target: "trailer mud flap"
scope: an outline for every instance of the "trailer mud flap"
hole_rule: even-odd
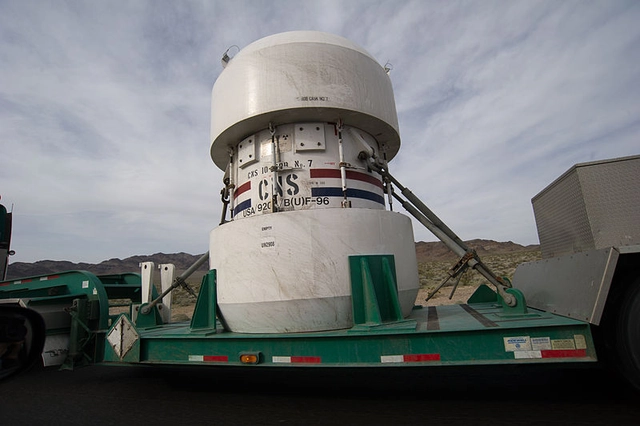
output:
[[[69,334],[64,334],[60,335],[50,335],[46,337],[42,354],[42,359],[44,367],[53,366],[59,366],[63,364],[66,359],[69,352]]]

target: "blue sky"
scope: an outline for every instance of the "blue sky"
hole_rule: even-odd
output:
[[[233,44],[241,48],[262,37],[289,30],[318,30],[338,34],[362,46],[382,64],[390,61],[402,142],[399,155],[390,164],[391,171],[464,239],[483,238],[527,244],[538,243],[530,199],[574,163],[640,154],[640,2],[634,1],[230,1],[0,1],[0,192],[2,203],[15,212],[13,236],[14,262],[48,259],[92,262],[158,252],[202,253],[208,249],[208,233],[220,221],[222,174],[209,158],[210,97],[212,85],[222,69],[219,58]],[[427,231],[414,224],[416,240],[435,241]]]

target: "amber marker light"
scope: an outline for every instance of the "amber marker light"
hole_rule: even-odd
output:
[[[240,356],[240,360],[242,364],[258,364],[259,362],[260,356],[259,352],[255,353],[251,352],[253,353],[241,353]]]

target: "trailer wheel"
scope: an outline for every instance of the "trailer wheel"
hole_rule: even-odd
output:
[[[640,278],[637,278],[631,282],[625,293],[617,316],[615,334],[615,351],[619,370],[630,384],[640,391]]]
[[[37,312],[14,305],[0,305],[0,381],[25,371],[39,362],[45,339],[45,324],[42,318]]]

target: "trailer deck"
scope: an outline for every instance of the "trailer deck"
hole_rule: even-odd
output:
[[[355,280],[354,295],[366,287],[361,297],[354,297],[354,326],[346,329],[317,332],[283,333],[241,333],[230,331],[224,324],[224,317],[217,311],[216,274],[214,269],[204,276],[191,322],[166,323],[160,314],[161,304],[144,313],[140,274],[128,274],[98,277],[87,272],[74,271],[1,283],[0,290],[4,303],[14,302],[39,312],[53,327],[49,327],[43,356],[64,362],[63,369],[87,363],[122,363],[202,365],[219,365],[341,367],[362,367],[515,364],[579,362],[595,362],[597,358],[589,323],[526,307],[523,295],[516,289],[507,290],[518,300],[517,307],[508,307],[498,294],[485,285],[480,286],[466,304],[441,306],[416,306],[408,317],[394,316],[394,300],[385,298],[383,281]],[[127,313],[108,315],[109,306],[118,306],[123,298],[129,300]],[[158,293],[152,288],[152,297]]]
[[[410,316],[402,320],[379,323],[360,324],[348,329],[321,332],[256,334],[227,332],[220,321],[205,327],[197,326],[198,306],[194,314],[195,321],[162,325],[146,324],[138,320],[138,326],[134,326],[126,313],[118,318],[107,334],[110,345],[106,345],[104,363],[190,364],[213,365],[242,365],[281,366],[294,365],[344,367],[467,365],[525,363],[574,362],[596,362],[595,349],[588,323],[532,309],[516,312],[502,304],[495,293],[485,286],[481,286],[465,305],[416,307]]]

